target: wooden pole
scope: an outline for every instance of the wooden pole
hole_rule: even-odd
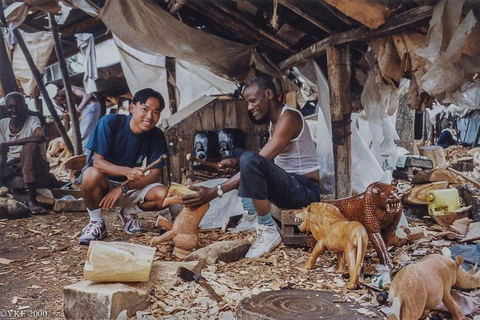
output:
[[[52,13],[48,13],[49,24],[53,36],[56,55],[59,63],[63,83],[71,122],[72,134],[73,141],[74,155],[79,155],[83,153],[82,144],[82,139],[80,129],[79,120],[73,97],[69,75],[68,73],[63,50],[60,40],[57,24],[54,16]]]
[[[172,115],[178,111],[176,95],[176,59],[172,57],[165,57],[165,64],[167,75],[167,85],[169,101],[169,107]]]
[[[335,174],[335,194],[336,198],[341,198],[351,196],[352,192],[351,183],[351,130],[350,126],[351,122],[351,98],[350,94],[351,86],[351,80],[350,55],[348,46],[340,47],[329,46],[327,49],[328,77],[330,90],[330,103],[332,127],[332,134]]]
[[[13,33],[16,39],[17,43],[21,49],[32,72],[35,81],[43,97],[54,121],[54,123],[59,133],[62,137],[65,143],[67,150],[73,155],[74,151],[72,143],[55,109],[42,80],[42,77],[39,71],[35,65],[31,55],[28,49],[18,28],[13,29]]]
[[[4,94],[5,95],[11,92],[16,91],[18,92],[19,90],[13,70],[11,63],[9,59],[2,30],[0,30],[1,37],[0,38],[0,80]],[[3,4],[3,0],[0,0],[0,20],[4,28],[8,27],[4,14]]]

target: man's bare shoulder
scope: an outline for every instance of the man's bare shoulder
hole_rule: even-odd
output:
[[[281,115],[281,116],[279,120],[279,124],[282,123],[290,125],[288,126],[296,125],[301,126],[303,122],[300,113],[294,110],[288,109]]]

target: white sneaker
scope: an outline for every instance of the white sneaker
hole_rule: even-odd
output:
[[[257,234],[249,250],[245,256],[245,258],[257,258],[271,251],[280,244],[282,240],[280,234],[277,229],[276,225],[272,226],[262,225],[259,224],[257,227]]]
[[[249,215],[247,211],[244,211],[244,213],[242,217],[235,228],[232,231],[232,233],[248,232],[256,229],[258,225],[257,216],[257,214],[251,215]]]
[[[89,222],[89,224],[83,228],[82,233],[82,234],[79,239],[79,244],[82,245],[89,245],[90,241],[103,239],[107,236],[107,232],[105,224],[103,221],[97,221],[93,222]]]

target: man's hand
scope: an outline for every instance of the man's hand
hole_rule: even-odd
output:
[[[100,202],[98,205],[104,209],[110,209],[114,207],[117,201],[121,196],[122,195],[122,191],[120,187],[116,187],[107,193]]]
[[[238,171],[239,169],[239,163],[240,159],[238,158],[227,158],[222,160],[221,160],[219,164],[220,166],[219,171],[222,173],[226,174],[230,174]]]
[[[214,199],[217,195],[217,188],[209,188],[197,186],[192,186],[191,189],[198,192],[195,194],[187,195],[182,198],[183,204],[187,207],[194,210],[203,205],[209,202]]]
[[[137,181],[143,178],[144,176],[144,174],[139,167],[134,167],[136,168],[131,168],[127,171],[126,176],[129,181]]]

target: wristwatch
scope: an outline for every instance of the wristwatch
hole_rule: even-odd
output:
[[[222,197],[224,193],[222,189],[221,185],[217,185],[217,194],[219,198],[223,198]]]
[[[122,193],[125,194],[129,191],[129,187],[126,185],[125,185],[121,187]]]

